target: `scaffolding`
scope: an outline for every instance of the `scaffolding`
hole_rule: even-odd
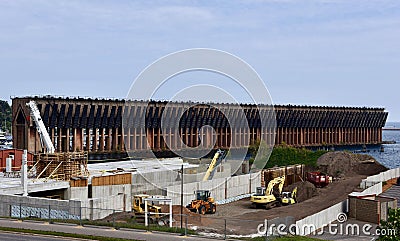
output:
[[[87,168],[88,158],[88,152],[64,152],[62,153],[43,153],[35,155],[35,166],[31,169],[35,174],[36,179],[43,178],[47,180],[51,178],[52,179],[68,181],[72,178],[86,178],[90,175]]]

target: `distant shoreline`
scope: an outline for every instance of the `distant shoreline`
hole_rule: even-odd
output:
[[[400,128],[392,128],[388,127],[390,128],[382,128],[382,130],[387,131],[400,131]]]

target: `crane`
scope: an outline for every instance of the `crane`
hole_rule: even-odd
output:
[[[252,195],[250,201],[257,207],[265,206],[265,208],[270,208],[278,204],[279,206],[280,202],[279,201],[273,193],[273,192],[275,185],[278,185],[279,196],[282,192],[283,187],[285,180],[285,175],[283,175],[283,176],[275,178],[269,182],[267,188],[263,187],[257,187],[257,189],[256,193]]]
[[[48,132],[45,126],[41,117],[40,112],[37,106],[35,101],[31,100],[26,104],[30,109],[30,114],[34,121],[36,125],[37,130],[40,136],[41,145],[45,147],[47,153],[53,153],[55,152],[55,148],[52,142]]]
[[[216,169],[215,168],[222,162],[224,155],[224,151],[223,151],[219,149],[215,154],[205,174],[203,178],[203,181],[211,180],[213,177]]]

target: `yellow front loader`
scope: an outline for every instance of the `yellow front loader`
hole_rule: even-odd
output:
[[[214,214],[216,211],[216,205],[215,201],[213,197],[211,197],[211,193],[207,190],[197,190],[196,193],[196,199],[191,201],[191,203],[186,206],[190,211],[198,213],[203,214],[203,215],[207,213]]]

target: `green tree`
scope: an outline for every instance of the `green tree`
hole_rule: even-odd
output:
[[[270,156],[268,156],[269,151],[266,143],[262,141],[258,140],[248,147],[248,152],[251,156],[250,160],[250,164],[255,163],[256,167],[260,169],[264,168],[268,168],[276,166],[283,166],[297,164],[304,164],[308,166],[316,166],[317,161],[319,157],[326,153],[328,151],[314,151],[303,148],[297,148],[289,146],[284,143],[280,145],[274,147]],[[257,161],[255,161],[256,155],[258,152]],[[266,164],[263,168],[260,165]],[[267,162],[266,158],[269,158]]]
[[[271,152],[271,147],[268,147],[267,143],[265,141],[257,139],[254,143],[249,146],[248,151],[248,152],[251,156],[250,160],[249,161],[250,165],[254,165],[255,166],[251,168],[263,169],[266,162],[269,157],[269,153]]]
[[[380,234],[379,240],[387,241],[391,240],[395,241],[396,240],[400,240],[400,209],[389,209],[387,221],[381,221],[381,225],[378,228],[379,231],[381,235]]]
[[[12,117],[12,113],[11,108],[7,101],[1,100],[0,101],[0,126],[3,131],[11,131]]]

